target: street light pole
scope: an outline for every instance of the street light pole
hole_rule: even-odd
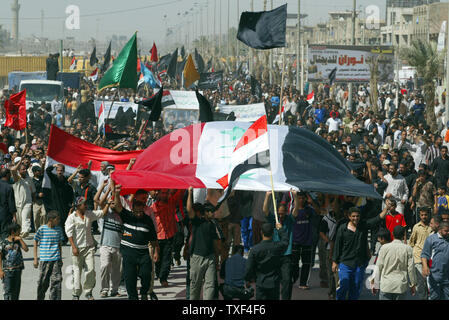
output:
[[[296,89],[300,91],[300,63],[302,64],[302,60],[300,60],[300,56],[301,36],[301,31],[300,10],[300,0],[298,0],[298,6],[297,27],[297,36],[296,57]],[[303,94],[303,89],[301,85],[301,94]],[[302,70],[302,65],[301,67]]]
[[[449,21],[447,21],[446,26],[446,34],[447,38],[446,43],[446,87],[445,106],[445,115],[446,119],[445,120],[445,124],[449,119]],[[449,5],[448,7],[448,18],[449,16]]]
[[[356,12],[356,0],[353,0],[353,4],[352,21],[352,45],[355,45],[355,32]],[[352,111],[352,99],[353,91],[352,84],[350,81],[348,84],[348,109]]]

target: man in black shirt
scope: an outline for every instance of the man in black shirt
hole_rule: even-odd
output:
[[[207,203],[200,208],[200,217],[198,217],[193,209],[193,189],[191,186],[188,191],[187,210],[190,221],[192,225],[192,237],[190,243],[189,253],[190,257],[190,300],[199,300],[200,298],[202,285],[204,280],[203,300],[213,300],[215,292],[216,267],[218,263],[214,257],[220,253],[218,242],[217,230],[212,220],[215,208],[212,204]],[[197,203],[194,207],[199,207]]]
[[[60,225],[64,226],[66,220],[74,199],[73,194],[73,189],[67,181],[67,177],[64,176],[65,170],[65,166],[61,164],[55,164],[52,166],[47,166],[46,172],[51,182],[51,188],[49,196],[46,200],[44,197],[44,202],[45,208],[47,212],[54,210],[58,211],[60,215]],[[68,240],[65,232],[65,228],[62,228],[63,232],[64,239],[63,244],[67,244]],[[56,167],[56,175],[52,172]]]
[[[247,287],[249,287],[249,282],[256,279],[256,300],[279,300],[280,292],[280,279],[281,259],[289,244],[287,234],[280,223],[276,224],[276,228],[279,232],[280,238],[280,242],[273,242],[274,226],[270,223],[264,223],[262,226],[262,232],[263,240],[251,249],[249,255],[246,266],[245,279],[247,282]]]
[[[132,212],[123,208],[120,199],[121,184],[115,187],[114,204],[113,209],[119,214],[122,220],[124,229],[121,242],[120,249],[123,259],[123,270],[126,288],[129,300],[138,300],[137,285],[137,277],[139,276],[141,280],[141,287],[140,292],[141,296],[141,300],[148,300],[147,295],[150,287],[152,268],[152,263],[149,251],[149,242],[155,248],[153,258],[156,263],[159,258],[159,246],[153,220],[148,216],[144,214],[145,203],[133,199]]]
[[[438,186],[442,185],[446,186],[449,176],[449,162],[448,149],[446,146],[442,146],[440,150],[441,155],[435,159],[432,163],[430,168],[434,175],[437,185]]]
[[[33,177],[32,181],[33,181],[36,191],[34,195],[33,202],[33,216],[34,228],[36,233],[40,226],[46,223],[46,212],[43,203],[43,199],[44,195],[42,186],[43,180],[42,168],[37,165],[32,167]]]
[[[16,208],[13,188],[8,182],[11,177],[11,173],[9,169],[4,168],[0,168],[0,240],[4,239],[8,234],[7,226],[13,222],[13,218],[16,212]]]
[[[335,244],[333,250],[333,255],[332,272],[339,272],[340,285],[336,293],[337,300],[346,300],[346,296],[349,292],[348,300],[357,300],[360,294],[361,288],[366,267],[370,258],[367,238],[369,229],[380,224],[385,217],[390,207],[388,200],[387,204],[381,214],[365,221],[360,221],[360,209],[354,207],[349,210],[349,221],[339,226],[337,230]]]

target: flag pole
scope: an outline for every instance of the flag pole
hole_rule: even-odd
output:
[[[281,115],[283,100],[283,95],[284,83],[285,65],[285,48],[284,46],[282,55],[283,57],[282,69],[281,78],[281,91],[280,95],[279,112],[279,125],[281,125],[281,121],[282,113]]]
[[[273,177],[272,172],[270,167],[270,177],[272,192],[272,197],[275,216],[276,224],[279,224],[279,220],[277,212],[276,203],[275,195],[274,190],[274,188]]]

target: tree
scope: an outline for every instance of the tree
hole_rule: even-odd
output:
[[[402,50],[401,55],[403,59],[407,60],[408,64],[416,68],[418,76],[423,78],[423,84],[424,96],[426,103],[426,119],[427,123],[430,127],[433,133],[437,130],[436,118],[434,110],[435,89],[435,85],[434,81],[443,69],[443,62],[444,52],[438,53],[436,43],[432,42],[428,43],[418,39],[412,42],[411,46]]]
[[[376,114],[374,115],[378,115],[378,107],[377,103],[378,99],[378,81],[379,75],[378,62],[381,57],[382,57],[382,53],[376,56],[372,55],[368,61],[368,62],[370,70],[370,103],[371,101],[372,111]]]

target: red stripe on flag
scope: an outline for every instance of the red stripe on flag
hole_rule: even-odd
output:
[[[241,138],[234,150],[234,152],[241,147],[248,144],[267,132],[267,119],[265,115],[264,115],[252,124],[244,134]]]
[[[91,171],[99,171],[101,162],[106,161],[115,166],[117,170],[126,169],[131,158],[136,158],[143,152],[142,150],[125,152],[115,151],[97,146],[88,142],[71,135],[53,125],[52,125],[49,139],[47,156],[54,160],[67,166],[76,168],[80,164],[87,164],[91,159],[92,161]]]
[[[217,179],[217,183],[221,185],[223,189],[226,189],[227,188],[229,184],[228,179],[228,174],[226,174],[226,175],[218,180]]]
[[[170,186],[176,185],[178,189],[188,189],[190,185],[195,188],[206,188],[201,180],[196,177],[197,164],[198,158],[198,146],[205,123],[200,123],[183,128],[165,136],[152,144],[144,150],[142,154],[138,156],[132,170],[118,170],[113,173],[112,177],[115,182],[122,185],[122,194],[129,194],[134,192],[138,189],[145,189],[149,190],[166,188]]]

